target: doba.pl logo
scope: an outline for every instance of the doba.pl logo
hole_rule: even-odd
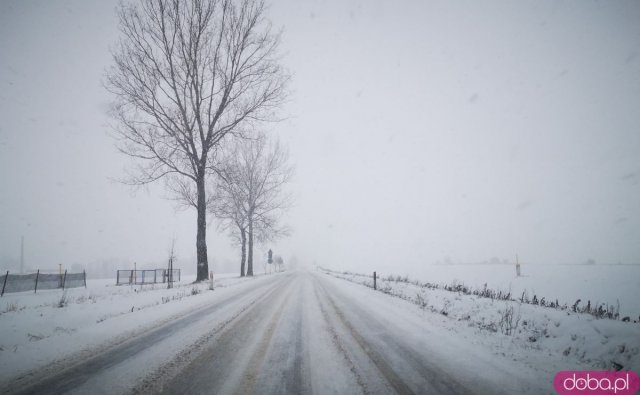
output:
[[[556,374],[553,384],[556,391],[561,395],[635,395],[640,388],[640,377],[633,371],[561,371]]]

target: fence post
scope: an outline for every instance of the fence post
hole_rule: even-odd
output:
[[[86,289],[86,270],[83,270],[84,285]]]
[[[3,284],[2,291],[0,295],[1,296],[3,296],[5,289],[6,284],[9,272],[8,270],[7,270]]]
[[[66,281],[67,270],[65,269],[62,285],[62,289],[64,290]]]
[[[377,275],[376,277],[376,271],[374,271],[373,274],[373,287],[375,291],[377,288],[376,279]]]
[[[37,293],[37,288],[39,276],[39,270],[38,268],[37,272],[35,284],[34,293]]]

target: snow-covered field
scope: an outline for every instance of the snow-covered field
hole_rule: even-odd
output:
[[[377,289],[383,293],[403,299],[407,302],[418,305],[424,312],[445,317],[443,324],[473,342],[491,344],[496,353],[537,369],[545,365],[552,371],[593,368],[598,369],[611,369],[640,370],[640,323],[606,319],[598,319],[589,314],[574,313],[570,308],[563,310],[510,301],[503,301],[439,289],[429,289],[412,277],[394,276],[387,273],[380,276],[377,281]],[[487,275],[488,267],[435,267],[432,275],[437,272],[442,283],[450,285],[455,277],[460,282],[477,285],[480,289],[485,282],[495,285],[500,284],[500,289],[508,289],[508,284],[515,290],[516,284],[531,293],[533,288],[525,288],[527,284],[541,290],[552,291],[553,287],[532,280],[533,275],[521,283],[512,277],[506,284],[499,282],[499,275],[508,280],[507,271],[497,271],[498,275]],[[369,274],[321,270],[332,276],[369,287],[373,287],[373,277]],[[621,294],[630,295],[639,291],[620,287]],[[457,270],[457,276],[447,278],[445,272],[452,269]],[[614,295],[613,290],[605,290],[600,295]],[[624,267],[627,271],[638,270],[638,267]],[[625,279],[620,283],[629,284],[634,283]],[[570,269],[582,269],[581,265]],[[585,290],[576,287],[573,291]],[[590,295],[598,295],[597,290]],[[638,275],[631,279],[637,281]],[[637,299],[633,305],[637,306]]]
[[[426,265],[413,267],[409,273],[399,270],[378,270],[378,276],[399,275],[423,282],[446,284],[459,283],[475,288],[482,288],[486,283],[489,288],[510,292],[519,297],[525,290],[530,298],[536,295],[539,300],[544,296],[548,302],[557,300],[562,304],[572,305],[579,299],[585,304],[590,300],[592,305],[603,303],[616,306],[619,300],[621,317],[628,316],[637,321],[640,315],[640,265],[559,265],[521,264],[521,276],[517,278],[514,264],[452,264],[450,265]],[[372,266],[371,271],[377,270]]]
[[[173,319],[227,294],[240,294],[253,285],[247,282],[261,281],[269,276],[258,276],[252,279],[241,278],[236,274],[216,275],[215,282],[215,292],[210,292],[208,283],[192,284],[195,277],[185,276],[169,290],[166,284],[127,286],[115,286],[115,279],[101,280],[87,280],[87,288],[76,288],[65,290],[51,290],[5,294],[0,301],[0,383],[40,366],[44,366],[70,355],[95,351]]]

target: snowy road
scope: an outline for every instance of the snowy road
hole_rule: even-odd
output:
[[[490,356],[487,350],[445,333],[431,321],[444,319],[431,313],[423,313],[407,303],[372,290],[318,273],[301,271],[273,276],[241,294],[235,293],[110,349],[35,384],[19,389],[18,393],[118,393],[123,392],[152,393],[258,393],[262,394],[301,393],[406,393],[453,394],[548,393],[549,386],[523,369]]]

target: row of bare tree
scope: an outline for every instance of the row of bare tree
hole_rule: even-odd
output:
[[[289,75],[281,64],[278,50],[281,33],[275,32],[265,16],[266,6],[263,0],[142,0],[138,3],[122,2],[117,9],[121,36],[113,51],[113,64],[107,72],[105,86],[115,96],[111,112],[118,150],[132,158],[132,166],[127,182],[134,185],[142,185],[162,180],[175,198],[197,209],[197,281],[206,280],[209,271],[206,237],[208,211],[222,219],[222,226],[239,238],[243,253],[242,272],[248,244],[247,275],[253,275],[253,244],[255,240],[266,240],[284,234],[286,230],[278,225],[279,216],[289,201],[281,189],[291,176],[291,169],[286,163],[288,154],[279,145],[256,133],[264,122],[277,121],[279,109],[286,97]]]
[[[217,168],[217,183],[208,209],[221,221],[221,228],[229,230],[233,239],[241,248],[241,276],[245,276],[245,261],[246,263],[246,275],[252,276],[254,258],[253,249],[255,240],[263,242],[272,241],[289,233],[287,227],[280,224],[281,214],[291,206],[291,195],[283,188],[293,175],[293,169],[288,163],[288,152],[276,141],[271,143],[262,135],[255,139],[237,142]]]

